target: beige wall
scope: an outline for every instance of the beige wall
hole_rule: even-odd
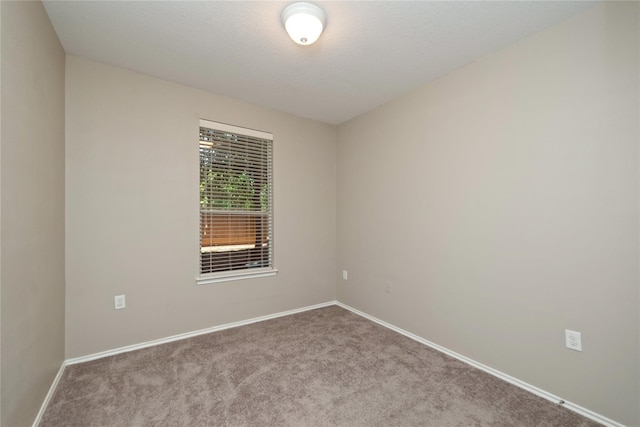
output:
[[[609,3],[595,8],[456,71],[412,93],[339,127],[338,135],[338,270],[349,270],[349,281],[337,280],[339,300],[461,354],[630,426],[640,426],[639,358],[639,128],[638,3]],[[584,351],[580,353],[564,348],[564,328],[582,331]],[[384,292],[384,282],[392,282],[392,294]]]
[[[2,40],[1,77],[2,104],[1,155],[1,275],[1,405],[2,411],[1,424],[5,426],[21,426],[31,424],[64,358],[64,76],[65,56],[41,3],[37,2],[4,2],[0,3]]]
[[[66,294],[66,356],[71,358],[231,322],[324,302],[335,299],[336,195],[336,128],[288,115],[72,56],[67,56],[66,81],[66,115],[67,135],[66,158],[67,281]],[[276,276],[197,286],[199,230],[198,189],[198,125],[201,118],[274,133],[274,176],[275,266],[280,271]],[[114,311],[113,296],[126,294],[127,309]]]
[[[448,348],[625,424],[640,425],[639,392],[638,163],[638,4],[608,3],[468,66],[375,111],[336,128],[71,56],[66,60],[66,241],[66,357],[75,357],[189,331],[335,299],[337,270],[348,269],[349,281],[338,280],[338,299]],[[1,2],[2,82],[0,174],[1,192],[0,284],[2,425],[30,424],[64,356],[64,109],[64,55],[39,2]],[[196,128],[201,118],[268,131],[275,135],[275,261],[280,273],[274,277],[196,286],[198,233]],[[563,328],[582,331],[585,350],[579,354],[563,347]],[[114,311],[113,295],[127,295],[127,309]],[[48,254],[34,260],[34,246]],[[384,293],[385,281],[392,282],[392,294]]]

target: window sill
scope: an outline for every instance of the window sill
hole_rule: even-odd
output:
[[[278,269],[256,269],[254,270],[244,270],[237,272],[230,272],[200,276],[196,278],[196,285],[205,285],[228,281],[231,281],[255,278],[273,276],[278,273]]]

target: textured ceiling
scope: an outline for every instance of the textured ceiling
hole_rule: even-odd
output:
[[[292,1],[85,1],[44,1],[45,7],[66,52],[197,88],[331,124],[339,124],[389,101],[451,71],[593,6],[596,2],[566,1],[314,1],[327,13],[327,27],[317,43],[310,46],[299,46],[289,39],[280,22],[280,13]]]

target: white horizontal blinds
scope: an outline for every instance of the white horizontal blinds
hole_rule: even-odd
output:
[[[200,132],[200,248],[201,274],[228,272],[260,268],[273,268],[272,189],[272,136],[266,133],[209,122],[201,121]]]

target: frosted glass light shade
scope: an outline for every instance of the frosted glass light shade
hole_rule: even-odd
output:
[[[287,32],[293,41],[301,45],[308,45],[314,43],[319,37],[323,30],[326,20],[324,12],[317,6],[313,4],[305,2],[299,2],[290,5],[284,9],[281,16],[282,22]]]

